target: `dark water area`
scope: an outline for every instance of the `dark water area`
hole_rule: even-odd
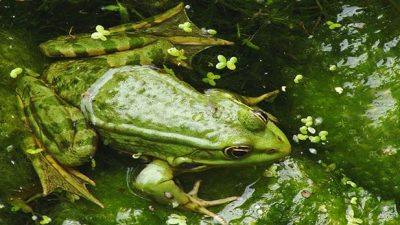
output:
[[[208,48],[194,58],[192,71],[173,67],[179,77],[200,91],[212,87],[201,80],[210,71],[222,76],[216,82],[216,87],[248,96],[255,96],[274,90],[280,90],[280,94],[272,103],[262,102],[259,106],[278,118],[279,126],[287,136],[293,148],[290,156],[272,164],[256,165],[243,168],[219,168],[199,173],[184,174],[178,178],[187,191],[197,179],[203,180],[200,195],[210,200],[235,195],[242,196],[237,201],[210,209],[235,224],[400,224],[397,208],[400,197],[400,177],[398,173],[400,142],[400,23],[400,3],[394,0],[351,0],[343,1],[309,0],[293,1],[257,0],[184,1],[189,18],[198,26],[218,30],[217,37],[236,42],[234,46]],[[215,224],[211,219],[201,215],[161,205],[139,195],[129,188],[130,174],[142,163],[102,145],[95,157],[96,168],[86,165],[79,169],[96,181],[97,185],[89,188],[107,207],[102,209],[84,199],[76,200],[61,191],[31,202],[32,212],[24,213],[7,200],[20,189],[35,189],[40,185],[29,161],[18,146],[21,137],[28,133],[19,118],[14,94],[16,82],[8,76],[12,69],[18,67],[30,68],[39,75],[52,61],[42,56],[37,47],[41,42],[62,35],[93,31],[98,24],[108,27],[120,24],[122,19],[119,12],[103,10],[103,6],[116,5],[114,1],[91,1],[85,0],[57,1],[0,1],[0,159],[0,224],[39,224],[45,215],[52,219],[51,224],[69,225],[92,224],[165,224],[171,214],[185,215],[188,224]],[[128,0],[121,1],[130,11],[129,21],[136,21],[162,12],[176,5],[180,1],[145,1]],[[238,57],[237,70],[215,70],[218,54]],[[326,140],[320,135],[320,131],[327,131]],[[306,127],[307,117],[312,117],[310,125]]]

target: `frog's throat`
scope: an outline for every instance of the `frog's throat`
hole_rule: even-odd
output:
[[[144,66],[123,66],[125,67],[113,68],[109,70],[101,77],[93,83],[85,93],[81,101],[80,107],[86,119],[96,127],[96,129],[102,129],[116,133],[129,136],[136,136],[141,137],[145,139],[152,140],[151,137],[156,137],[158,141],[173,142],[177,140],[183,140],[190,145],[195,146],[199,148],[210,149],[220,149],[221,147],[219,144],[211,141],[199,138],[175,133],[171,133],[138,127],[132,124],[116,124],[105,121],[100,118],[96,117],[93,107],[93,101],[102,88],[107,82],[111,80],[116,73],[125,72],[132,72],[145,69],[144,68],[150,69],[152,67]]]

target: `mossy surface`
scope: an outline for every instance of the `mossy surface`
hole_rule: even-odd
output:
[[[291,139],[302,125],[301,118],[308,116],[322,119],[322,124],[313,127],[318,131],[328,130],[326,143],[292,142],[294,148],[292,157],[276,163],[276,176],[264,177],[263,172],[271,165],[262,165],[243,168],[222,168],[194,174],[186,174],[178,178],[187,191],[198,178],[203,180],[200,195],[208,200],[241,194],[241,199],[230,204],[212,209],[234,224],[345,224],[354,219],[360,219],[365,224],[400,224],[396,204],[400,196],[398,168],[399,132],[400,71],[399,56],[399,5],[394,1],[351,0],[343,2],[332,2],[324,0],[286,1],[234,1],[185,1],[190,7],[187,11],[191,19],[201,27],[217,29],[219,37],[236,42],[234,47],[212,48],[203,52],[194,60],[194,71],[179,71],[180,77],[200,90],[210,87],[201,81],[208,71],[222,75],[216,86],[246,95],[256,95],[286,86],[286,90],[272,104],[266,103],[260,106],[279,118],[279,125]],[[29,162],[18,147],[18,139],[27,132],[18,117],[14,95],[15,81],[9,77],[9,72],[16,67],[29,68],[40,74],[45,64],[35,45],[54,36],[91,31],[99,23],[106,27],[118,24],[120,20],[117,12],[102,11],[100,7],[116,3],[112,1],[42,1],[4,1],[1,8],[5,13],[0,15],[1,27],[12,31],[0,31],[0,44],[0,153],[0,201],[5,207],[0,209],[0,224],[34,224],[30,214],[14,213],[6,201],[11,192],[38,182],[36,176]],[[65,193],[56,193],[33,203],[34,213],[50,215],[54,224],[163,224],[171,213],[188,216],[188,224],[212,224],[211,220],[200,215],[163,206],[134,194],[129,185],[130,170],[139,168],[142,164],[129,157],[102,146],[95,158],[97,165],[94,170],[87,166],[80,169],[96,181],[97,186],[89,189],[107,206],[104,210],[84,200],[71,202]],[[161,12],[178,1],[149,1],[149,3],[129,1],[128,5],[145,17]],[[215,70],[209,63],[216,65],[218,54],[238,57],[237,70]],[[298,73],[305,78],[296,85],[293,80]],[[330,29],[327,21],[342,24],[338,28]],[[130,19],[139,20],[140,15],[133,13]],[[19,35],[21,29],[26,31]]]

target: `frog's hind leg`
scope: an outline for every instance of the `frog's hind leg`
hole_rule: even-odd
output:
[[[177,60],[173,57],[171,57],[170,62],[184,67],[191,68],[192,58],[198,53],[211,46],[232,45],[235,43],[229,41],[217,38],[211,35],[204,30],[196,26],[189,18],[186,13],[183,3],[180,3],[175,7],[163,13],[135,23],[130,23],[108,28],[113,33],[124,32],[129,31],[133,31],[138,34],[152,35],[160,40],[165,40],[169,42],[179,49],[183,49],[183,60]],[[190,27],[188,31],[181,28],[181,25],[190,23]]]
[[[17,88],[17,97],[22,117],[27,127],[32,132],[24,137],[22,147],[32,162],[41,182],[43,190],[43,194],[46,195],[59,188],[81,196],[97,204],[102,207],[102,204],[85,188],[85,183],[94,184],[88,177],[68,167],[80,165],[91,159],[95,151],[97,139],[96,134],[93,130],[89,128],[81,112],[77,109],[69,105],[60,98],[40,80],[26,75],[19,80]]]
[[[131,31],[135,31],[151,27],[161,23],[175,16],[180,13],[183,9],[184,8],[184,4],[183,3],[179,3],[178,5],[172,8],[161,14],[153,16],[149,18],[142,20],[138,22],[122,24],[117,26],[111,27],[110,26],[109,31],[113,33]]]

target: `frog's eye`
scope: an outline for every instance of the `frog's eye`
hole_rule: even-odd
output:
[[[249,153],[251,152],[251,148],[248,146],[232,146],[224,149],[224,154],[228,157],[234,159],[239,159],[244,157]]]
[[[269,118],[267,114],[268,113],[263,112],[265,111],[259,110],[253,110],[253,112],[255,115],[256,116],[266,124],[267,123],[268,123]]]

